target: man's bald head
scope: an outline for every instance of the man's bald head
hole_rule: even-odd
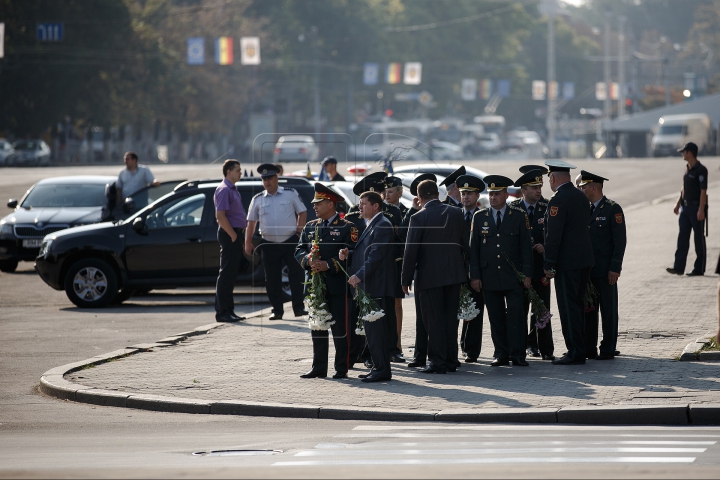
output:
[[[556,191],[559,186],[563,184],[571,181],[571,176],[569,172],[557,171],[553,171],[549,173],[549,181],[552,191]]]

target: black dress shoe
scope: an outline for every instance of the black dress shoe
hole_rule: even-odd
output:
[[[312,370],[308,372],[299,376],[302,378],[325,378],[327,377],[327,373],[323,373],[315,370]]]
[[[666,268],[666,271],[671,274],[677,275],[681,275],[684,273],[679,271],[678,271],[673,268]]]
[[[596,357],[595,360],[609,360],[614,359],[614,355],[605,355],[601,354]]]
[[[431,366],[427,366],[424,368],[417,371],[421,373],[432,374],[438,373],[436,374],[445,374],[448,370],[444,368],[438,368]]]
[[[406,361],[402,356],[398,355],[393,355],[395,356],[391,356],[390,361],[394,363],[405,363]]]
[[[216,321],[219,322],[226,323],[230,323],[238,321],[239,320],[236,320],[237,317],[234,318],[231,314],[225,314],[216,317]]]
[[[391,380],[391,377],[378,375],[370,375],[360,381],[367,383],[369,383],[387,381]]]
[[[555,360],[556,357],[554,355],[550,354],[542,354],[542,360]]]
[[[512,365],[515,366],[529,366],[529,364],[526,360],[522,359],[512,359]]]
[[[477,362],[477,358],[475,357],[469,357],[469,356],[464,359],[465,363],[473,363]]]
[[[358,378],[362,379],[366,378],[371,375],[369,374],[362,374],[358,375]]]
[[[373,364],[371,360],[366,360],[364,363],[365,367],[368,368],[372,369],[373,368]]]
[[[233,319],[233,321],[242,321],[246,319],[246,317],[239,316],[234,313],[234,312],[230,314]]]
[[[296,317],[300,317],[308,315],[308,312],[304,310],[303,310],[299,312],[295,312],[294,315]]]
[[[562,358],[554,360],[551,362],[555,365],[582,365],[586,363],[586,359],[579,359],[577,360],[567,356],[563,356]]]
[[[426,362],[416,361],[418,360],[413,360],[412,362],[408,363],[408,367],[413,368],[421,367],[425,367],[426,366]]]
[[[704,273],[698,272],[689,272],[691,273],[687,273],[686,276],[704,276]]]
[[[597,353],[589,353],[591,354],[586,354],[586,359],[595,359],[597,357]]]
[[[274,314],[269,317],[269,320],[281,320],[283,315],[281,314]]]
[[[619,350],[615,350],[614,352],[614,356],[618,356],[620,355],[620,351]]]
[[[510,364],[509,359],[501,359],[495,358],[490,364],[490,366],[495,367],[501,366],[505,366]]]
[[[537,346],[529,346],[527,350],[529,355],[533,357],[540,357],[540,353]]]
[[[334,379],[344,379],[348,378],[348,377],[347,373],[343,373],[337,372],[331,377]]]

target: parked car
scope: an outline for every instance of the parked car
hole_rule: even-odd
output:
[[[315,143],[313,137],[306,135],[286,135],[279,138],[275,146],[273,158],[274,162],[292,161],[317,162],[319,157],[319,148]]]
[[[90,225],[63,230],[46,236],[36,259],[35,268],[43,280],[52,288],[65,291],[70,301],[79,307],[95,308],[126,300],[138,289],[173,288],[183,286],[214,286],[217,279],[220,252],[213,199],[214,192],[221,180],[186,181],[176,186],[173,191],[123,221]],[[255,255],[241,264],[237,280],[237,284],[264,285],[264,274],[259,256]],[[305,179],[280,177],[280,185],[294,188],[308,208],[308,221],[317,218],[310,204],[314,196],[314,185]],[[243,178],[236,184],[246,210],[253,196],[263,190],[260,179]],[[285,296],[290,299],[287,275],[283,275]],[[257,235],[252,240],[257,245],[261,240]]]
[[[35,139],[33,140],[21,140],[13,143],[14,153],[10,155],[7,160],[7,165],[20,166],[50,166],[50,148],[43,140]]]
[[[493,132],[484,134],[478,138],[478,143],[481,153],[490,154],[498,153],[501,147],[501,143],[500,138],[497,133],[491,133]]]
[[[4,139],[0,138],[0,166],[6,166],[8,157],[14,153],[15,151],[11,143]]]
[[[0,271],[7,272],[15,271],[20,261],[30,261],[35,259],[40,249],[43,238],[47,235],[67,228],[100,222],[106,198],[105,193],[106,186],[115,182],[117,177],[109,176],[70,176],[44,179],[32,186],[20,201],[11,198],[7,205],[15,211],[0,220]],[[164,182],[158,187],[149,187],[136,192],[132,197],[125,200],[115,211],[115,221],[125,218],[172,190],[180,181]]]
[[[462,166],[458,164],[443,164],[415,164],[399,166],[394,168],[395,174],[400,173],[411,173],[415,174],[420,173],[431,173],[444,177],[449,175]],[[466,167],[466,173],[483,179],[488,173],[473,167]],[[508,192],[511,197],[517,198],[521,195],[519,187],[509,187]]]

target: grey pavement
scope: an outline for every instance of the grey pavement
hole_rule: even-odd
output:
[[[123,398],[150,396],[161,404],[198,401],[208,405],[219,402],[329,407],[348,412],[365,410],[431,413],[451,421],[453,411],[485,413],[547,409],[563,409],[567,416],[574,410],[600,406],[608,410],[638,406],[675,406],[679,409],[720,406],[720,383],[717,377],[717,362],[677,362],[685,346],[711,332],[716,325],[716,300],[717,276],[712,274],[719,248],[709,247],[708,276],[696,278],[671,276],[663,270],[672,263],[677,228],[671,200],[667,199],[627,208],[628,244],[620,287],[620,356],[611,361],[589,361],[585,366],[555,366],[546,361],[530,359],[530,367],[489,367],[492,348],[486,316],[481,357],[478,364],[465,364],[454,374],[424,376],[402,364],[393,364],[393,381],[367,386],[356,377],[365,369],[353,369],[348,380],[302,379],[298,376],[311,368],[310,333],[301,319],[270,321],[266,310],[239,324],[225,325],[166,347],[159,347],[69,374],[64,380],[86,387],[114,392]],[[414,337],[414,315],[413,298],[404,299],[405,314],[402,341],[409,358]],[[557,353],[564,352],[557,313],[554,308],[553,334]],[[143,408],[169,408],[138,400],[131,404]],[[709,188],[710,199],[718,198],[720,187],[717,183]],[[669,411],[651,409],[659,424]],[[720,234],[720,224],[710,223],[711,239]],[[717,420],[718,408],[710,415]]]

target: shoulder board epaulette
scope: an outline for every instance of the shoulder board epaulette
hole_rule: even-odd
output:
[[[612,206],[616,205],[616,202],[610,199],[606,198],[606,203],[607,203]]]
[[[542,200],[540,200],[537,202],[539,205],[546,206],[548,205],[548,201],[544,199]]]
[[[483,213],[488,211],[488,208],[484,207],[480,207],[476,213]]]
[[[518,199],[511,202],[510,205],[515,206],[519,206],[523,199]]]
[[[343,225],[351,223],[347,220],[346,219],[339,216],[338,216],[334,222],[333,221],[333,225],[337,224],[339,225]]]
[[[510,208],[514,210],[518,211],[524,214],[526,213],[525,210],[513,204],[510,204],[509,207]]]
[[[285,191],[288,191],[295,192],[297,191],[293,188],[287,187],[283,187]]]

